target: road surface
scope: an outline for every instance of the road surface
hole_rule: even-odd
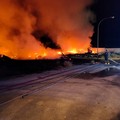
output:
[[[0,120],[120,120],[120,79],[119,81],[120,75],[120,66],[110,65],[106,65],[99,63],[95,64],[86,64],[74,66],[69,67],[56,70],[47,71],[42,73],[37,74],[25,75],[4,80],[0,80]]]

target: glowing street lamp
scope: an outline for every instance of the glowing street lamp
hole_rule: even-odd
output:
[[[107,17],[100,20],[98,24],[97,31],[97,55],[99,51],[98,52],[99,44],[99,32],[100,24],[105,20],[110,19],[114,19],[116,17],[112,16],[111,17]]]

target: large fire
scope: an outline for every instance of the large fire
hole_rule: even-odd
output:
[[[90,45],[90,38],[93,34],[93,27],[90,22],[91,21],[93,20],[94,16],[91,11],[88,9],[89,4],[90,6],[93,0],[3,0],[5,1],[0,1],[0,54],[2,54],[11,57],[9,58],[20,59],[31,59],[56,58],[60,56],[62,53],[68,54],[66,53],[83,53],[87,51],[87,49]],[[49,41],[45,40],[41,40],[42,36],[46,34],[49,36],[56,46],[60,46],[56,49],[52,48],[49,45]]]

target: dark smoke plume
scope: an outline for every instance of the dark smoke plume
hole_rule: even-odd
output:
[[[24,58],[28,56],[31,54],[37,53],[41,54],[45,52],[49,53],[48,52],[48,48],[61,48],[64,52],[73,49],[85,49],[90,45],[90,41],[91,41],[89,37],[93,35],[93,27],[89,21],[93,21],[94,16],[90,9],[85,9],[92,4],[93,0],[3,0],[5,1],[0,1],[0,50],[2,54],[5,54],[9,56],[15,56],[18,58]],[[38,33],[35,32],[37,31]]]

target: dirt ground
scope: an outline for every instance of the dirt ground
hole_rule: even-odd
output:
[[[94,74],[78,74],[77,77],[72,77],[54,85],[54,86],[48,88],[41,92],[37,92],[26,97],[17,99],[5,105],[1,106],[0,107],[0,120],[120,120],[120,79],[119,81],[120,75],[118,71],[117,73],[114,71],[110,72],[115,74],[108,74],[109,72],[107,72],[104,76],[105,71],[101,71],[104,73]]]

